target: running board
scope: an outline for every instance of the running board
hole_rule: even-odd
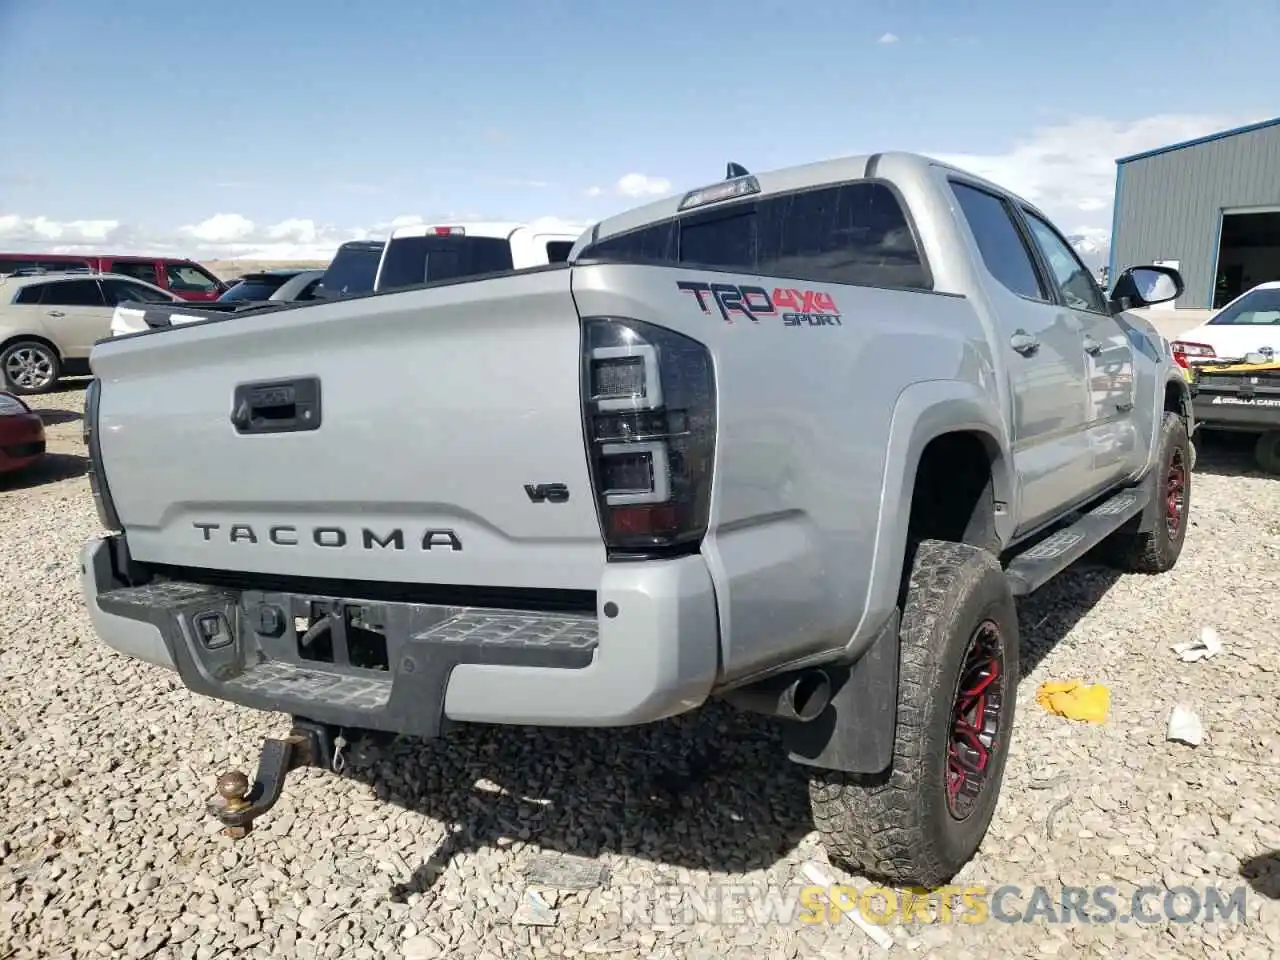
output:
[[[1082,515],[1072,524],[1056,532],[1015,557],[1005,569],[1006,577],[1015,596],[1024,596],[1034,591],[1082,557],[1120,527],[1143,511],[1151,497],[1149,485],[1143,484],[1123,490]]]

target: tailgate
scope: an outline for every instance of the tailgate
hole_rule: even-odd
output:
[[[250,324],[206,322],[99,343],[92,354],[92,371],[101,381],[98,423],[103,470],[133,557],[141,562],[286,576],[510,587],[596,588],[605,557],[589,479],[580,402],[580,332],[566,269],[269,311]],[[527,492],[541,484],[565,484],[571,495],[562,503]]]

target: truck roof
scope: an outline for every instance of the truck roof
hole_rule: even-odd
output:
[[[754,179],[760,188],[750,195],[756,197],[875,176],[875,170],[883,164],[890,165],[894,174],[926,175],[930,167],[939,168],[963,175],[969,180],[981,184],[1002,195],[1012,195],[1009,190],[972,173],[921,154],[894,151],[843,157],[745,175]],[[728,178],[720,181],[709,181],[684,191],[601,220],[582,237],[571,255],[571,259],[576,258],[580,247],[605,237],[625,232],[673,217],[681,212],[681,203],[692,193],[716,187],[729,182]],[[1023,200],[1033,210],[1038,209],[1032,204]]]
[[[417,237],[426,236],[438,231],[461,230],[463,235],[504,239],[508,238],[519,229],[526,228],[535,232],[577,237],[585,228],[581,225],[564,223],[557,221],[545,220],[528,222],[502,221],[456,221],[402,226],[393,230],[390,236],[391,240],[407,237]]]

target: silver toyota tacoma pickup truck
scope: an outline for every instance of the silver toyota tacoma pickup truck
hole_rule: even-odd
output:
[[[995,808],[1014,722],[1020,639],[1015,602],[1090,551],[1127,572],[1161,573],[1176,564],[1186,535],[1191,490],[1188,386],[1164,339],[1130,308],[1177,297],[1183,281],[1168,267],[1130,267],[1107,299],[1059,231],[1033,206],[993,184],[921,156],[884,152],[753,175],[733,164],[725,180],[603,220],[578,239],[566,263],[270,310],[250,323],[210,319],[106,340],[94,347],[85,428],[104,537],[84,548],[83,589],[97,634],[115,650],[175,670],[191,691],[295,719],[288,736],[265,743],[257,776],[224,774],[209,807],[237,835],[277,799],[286,771],[302,763],[326,767],[348,737],[370,732],[433,738],[450,722],[606,727],[657,722],[717,698],[778,718],[791,758],[808,769],[815,820],[834,861],[866,875],[930,885],[946,881],[976,852]]]

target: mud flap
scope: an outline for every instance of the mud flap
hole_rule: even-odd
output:
[[[885,770],[892,763],[898,699],[899,641],[900,613],[896,609],[863,656],[848,666],[823,666],[831,678],[832,694],[828,707],[816,718],[810,722],[782,721],[784,741],[792,761],[805,765],[851,773],[872,774]]]

